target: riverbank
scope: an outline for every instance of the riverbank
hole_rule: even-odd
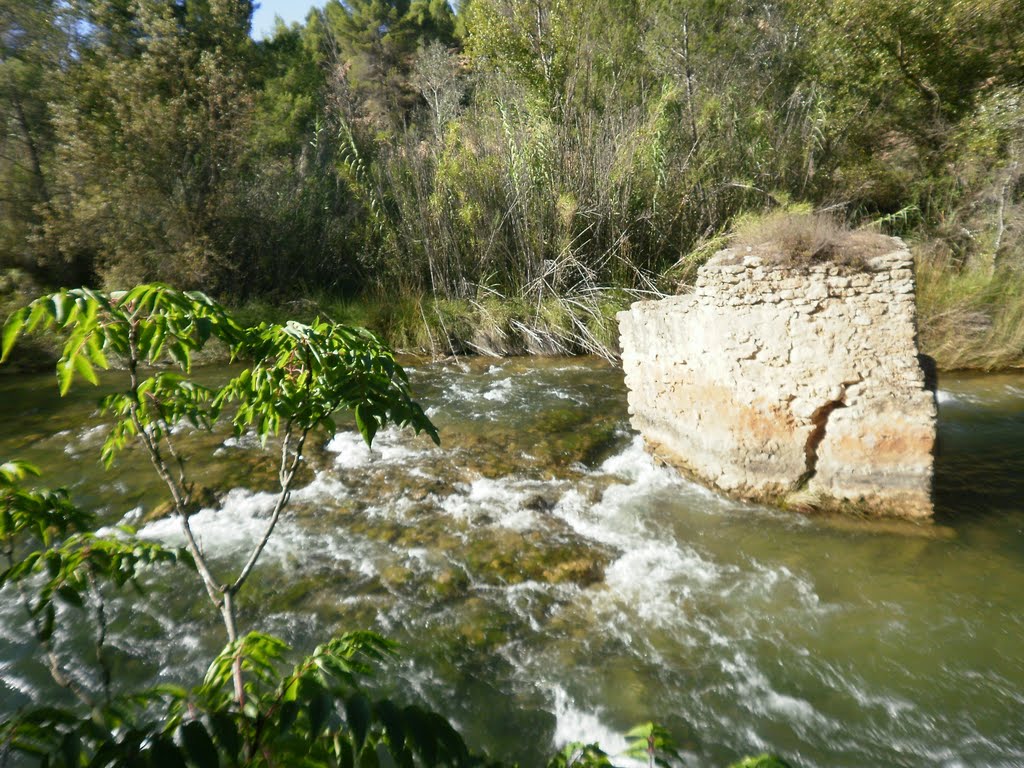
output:
[[[306,321],[318,316],[372,330],[398,351],[437,358],[478,354],[493,357],[533,355],[550,356],[594,355],[612,360],[618,356],[618,331],[615,315],[637,298],[622,289],[581,296],[562,297],[553,295],[533,301],[489,295],[476,299],[445,299],[423,296],[369,296],[350,298],[324,296],[283,303],[252,301],[233,308],[237,318],[244,323],[290,319]]]
[[[589,354],[615,361],[619,355],[619,334],[615,314],[642,297],[618,290],[581,297],[549,297],[536,303],[492,295],[478,300],[406,296],[349,298],[322,296],[287,302],[251,301],[233,308],[238,319],[246,323],[292,319],[307,321],[317,316],[372,329],[397,351],[435,358],[469,355],[504,357],[525,355],[562,356]],[[935,359],[940,371],[992,372],[1024,368],[1024,289],[1019,276],[956,274],[919,257],[917,302],[920,352]]]
[[[481,355],[490,357],[595,355],[612,361],[618,358],[618,330],[615,314],[643,296],[619,288],[580,296],[549,296],[534,302],[492,294],[476,299],[448,299],[411,295],[345,297],[325,293],[292,300],[260,298],[229,307],[242,324],[290,320],[309,321],[319,316],[341,323],[369,328],[400,352],[437,359],[454,356]],[[991,273],[957,272],[931,258],[917,253],[919,345],[922,353],[935,358],[939,371],[998,371],[1024,368],[1024,287],[1019,275],[998,271]],[[30,371],[50,369],[60,352],[54,340],[31,336],[22,343],[2,370]],[[35,297],[37,286],[8,280],[0,286],[0,319]],[[204,353],[206,363],[221,361],[226,355],[214,348]]]

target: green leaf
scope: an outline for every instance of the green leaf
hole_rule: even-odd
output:
[[[321,689],[312,696],[308,703],[309,726],[311,737],[318,738],[333,708],[333,697],[326,691]]]
[[[437,761],[437,740],[430,721],[427,717],[425,712],[418,707],[408,705],[402,712],[407,736],[413,747],[420,755],[425,765],[435,765]]]
[[[73,299],[64,292],[60,292],[52,295],[50,300],[53,307],[52,314],[58,325],[64,325],[66,318],[67,320],[69,310],[73,303]]]
[[[88,358],[79,353],[73,358],[75,370],[85,379],[90,383],[94,385],[98,385],[99,381],[92,364]]]
[[[57,588],[56,592],[59,597],[67,603],[75,607],[81,608],[84,607],[84,601],[82,596],[78,590],[68,584],[64,584]]]
[[[660,765],[668,765],[666,758],[679,759],[679,755],[671,736],[665,728],[653,722],[649,722],[634,727],[624,736],[629,744],[624,754],[639,760],[646,759]]]
[[[346,720],[353,734],[355,751],[357,754],[361,751],[366,739],[371,719],[372,709],[369,701],[362,693],[355,693],[345,701]]]
[[[241,750],[242,743],[235,720],[228,714],[221,712],[215,712],[210,715],[210,722],[214,736],[226,754],[231,755],[238,755]]]
[[[469,763],[469,752],[462,738],[447,720],[439,714],[430,711],[427,716],[433,730],[447,754],[448,762],[461,765]]]
[[[219,768],[219,757],[215,745],[201,722],[194,720],[183,725],[180,730],[182,740],[190,758],[200,768]]]
[[[378,756],[377,750],[373,746],[362,751],[359,757],[359,764],[360,768],[382,768]]]
[[[187,345],[180,340],[175,340],[167,345],[167,349],[172,358],[183,370],[188,371],[190,367],[190,354]]]
[[[295,701],[297,697],[300,687],[300,678],[296,677],[289,682],[282,695],[283,701],[288,702]]]
[[[587,744],[579,742],[573,742],[568,744],[548,761],[546,768],[612,768],[612,764],[607,754],[595,743]]]
[[[38,634],[38,639],[44,643],[48,642],[52,637],[54,631],[56,614],[52,603],[46,603],[44,610],[44,619],[40,627]]]
[[[357,427],[364,440],[368,446],[372,444],[373,439],[378,429],[378,424],[375,416],[369,410],[365,404],[359,403],[354,410],[354,414]]]
[[[93,364],[100,368],[105,370],[109,368],[109,364],[103,352],[103,341],[99,334],[91,334],[87,340],[87,353]]]
[[[754,757],[748,757],[736,763],[732,764],[729,768],[791,768],[791,766],[780,758],[769,754],[764,754]]]
[[[150,359],[154,356],[153,351],[153,341],[155,336],[162,326],[159,322],[151,322],[143,325],[137,335],[136,344],[137,344],[139,356],[144,359]]]
[[[73,732],[68,732],[63,738],[61,742],[60,750],[66,766],[72,767],[80,765],[81,755],[81,742],[77,733]]]
[[[154,738],[149,749],[150,764],[155,768],[186,768],[187,764],[178,746],[165,737],[159,736]]]
[[[0,350],[0,362],[6,361],[11,351],[16,343],[25,324],[28,313],[28,309],[22,308],[10,315],[7,319],[3,328],[2,343],[2,350]]]
[[[352,746],[347,739],[338,736],[335,740],[335,753],[337,757],[340,768],[354,768],[355,763],[355,759]]]
[[[278,717],[278,731],[282,734],[286,734],[294,724],[301,709],[300,704],[294,700],[285,700],[280,707]],[[312,735],[316,733],[311,727],[310,731]]]
[[[385,699],[376,703],[374,707],[378,718],[383,724],[390,743],[397,749],[403,746],[406,738],[402,715],[397,707],[389,700]]]
[[[63,397],[70,389],[74,373],[74,359],[67,359],[59,362],[57,368],[57,372],[59,387],[59,394]]]

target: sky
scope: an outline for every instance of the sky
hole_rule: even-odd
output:
[[[327,0],[257,0],[257,6],[252,20],[251,35],[255,40],[259,40],[271,33],[274,27],[275,16],[279,16],[288,24],[295,22],[304,22],[310,8],[315,7],[322,8]],[[453,8],[458,9],[458,0],[448,0]]]
[[[280,16],[286,23],[303,22],[311,7],[320,7],[324,6],[324,0],[257,0],[258,5],[253,16],[251,32],[253,38],[258,40],[270,34],[274,27],[275,16]]]

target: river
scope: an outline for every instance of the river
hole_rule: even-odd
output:
[[[442,433],[442,448],[390,429],[379,435],[370,453],[346,423],[330,443],[312,450],[305,476],[241,606],[243,628],[265,628],[304,650],[345,629],[374,628],[402,643],[395,696],[426,702],[451,717],[474,746],[533,767],[565,740],[599,741],[611,753],[624,748],[623,733],[636,723],[655,719],[673,732],[691,766],[721,766],[745,754],[774,751],[800,766],[1021,766],[1024,755],[1024,375],[944,376],[940,381],[940,454],[936,464],[936,523],[920,525],[807,517],[726,500],[653,464],[628,426],[621,372],[599,361],[583,359],[476,361],[411,366],[416,394]],[[174,523],[143,518],[163,498],[142,454],[126,453],[109,473],[97,464],[105,424],[95,410],[96,392],[85,386],[61,401],[51,376],[7,376],[0,379],[5,426],[0,455],[36,461],[106,522],[132,522],[149,538],[180,544]],[[195,585],[176,575],[152,584],[145,597],[123,597],[112,632],[118,676],[141,684],[159,679],[195,681],[222,638],[219,622]],[[195,464],[202,483],[229,490],[192,520],[204,545],[219,552],[222,567],[240,560],[268,512],[270,464],[251,439],[218,434],[189,436],[192,447],[209,458]],[[12,712],[45,682],[12,596],[5,592],[0,610],[0,715]]]

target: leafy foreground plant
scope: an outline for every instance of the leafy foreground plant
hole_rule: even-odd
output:
[[[400,707],[388,700],[371,700],[359,687],[359,679],[373,673],[375,666],[393,653],[391,644],[372,632],[352,632],[325,643],[294,665],[287,663],[290,650],[282,640],[255,632],[231,641],[213,661],[202,684],[190,690],[166,684],[142,691],[114,693],[105,645],[108,622],[104,586],[135,583],[148,568],[179,563],[195,567],[187,550],[166,548],[137,539],[127,528],[115,536],[99,536],[88,531],[96,519],[69,502],[65,491],[26,490],[21,483],[38,470],[19,461],[0,465],[0,548],[6,560],[0,584],[17,590],[53,680],[77,699],[78,705],[37,706],[0,726],[0,763],[6,765],[11,754],[36,758],[42,766],[165,766],[274,765],[470,765],[484,762],[472,759],[462,739],[443,717],[415,706]],[[90,689],[83,659],[77,670],[68,669],[57,646],[57,601],[70,609],[91,613],[95,630],[95,661],[102,682],[99,693]],[[244,704],[239,705],[234,682],[243,679]]]
[[[207,766],[232,765],[385,766],[482,765],[487,759],[471,755],[461,737],[442,716],[418,707],[371,699],[359,684],[394,652],[391,643],[371,632],[348,633],[316,648],[309,656],[290,663],[291,649],[280,639],[256,632],[239,635],[235,599],[252,574],[287,504],[307,439],[315,431],[334,434],[333,412],[348,408],[368,445],[384,424],[408,425],[438,441],[436,429],[411,397],[406,375],[388,348],[369,332],[319,321],[241,328],[222,307],[201,293],[177,291],[161,285],[144,285],[127,292],[106,294],[86,289],[64,290],[40,298],[10,316],[2,331],[2,361],[25,332],[57,329],[67,335],[56,371],[61,395],[80,377],[93,384],[114,355],[123,363],[127,389],[101,400],[101,410],[115,420],[100,454],[108,466],[131,441],[141,444],[168,490],[187,545],[177,550],[138,540],[128,527],[104,537],[91,532],[95,517],[73,506],[65,491],[27,490],[22,483],[38,470],[18,461],[0,466],[0,550],[7,560],[0,584],[17,590],[51,676],[78,703],[34,707],[0,726],[0,761],[12,754],[36,757],[41,766]],[[160,685],[145,691],[116,692],[105,647],[109,621],[104,589],[138,583],[146,569],[181,563],[195,570],[224,624],[228,643],[197,688]],[[279,493],[265,528],[238,572],[230,577],[217,573],[188,520],[198,506],[186,456],[175,438],[181,424],[208,430],[229,418],[236,433],[254,432],[264,444],[273,436],[280,438]],[[84,660],[73,670],[57,647],[57,602],[91,616],[97,674],[89,674]],[[250,364],[221,388],[204,387],[190,377],[193,355],[214,338],[227,346],[233,358]],[[651,724],[631,732],[632,753],[660,766],[679,758],[663,730]],[[597,745],[570,745],[550,761],[553,768],[611,765]]]
[[[308,436],[316,429],[330,436],[336,428],[331,414],[341,409],[353,410],[359,430],[369,445],[380,426],[390,423],[425,431],[438,443],[437,431],[410,395],[406,374],[394,360],[393,353],[369,332],[315,320],[309,325],[292,322],[241,329],[220,305],[199,292],[181,292],[156,283],[109,295],[87,289],[64,290],[39,298],[10,316],[4,326],[0,361],[6,359],[19,337],[26,332],[55,329],[68,334],[56,369],[61,395],[69,390],[77,375],[97,385],[97,369],[109,369],[108,354],[124,362],[127,390],[102,399],[101,411],[115,419],[101,456],[107,467],[132,439],[141,444],[167,488],[188,549],[209,599],[220,612],[229,643],[238,640],[236,598],[254,569],[287,504]],[[264,445],[271,436],[281,437],[278,495],[265,529],[236,575],[217,574],[207,554],[197,541],[188,517],[196,510],[195,487],[188,477],[188,460],[175,440],[175,428],[185,423],[209,431],[223,417],[227,405],[233,406],[232,423],[237,434],[252,430]],[[228,346],[232,360],[243,359],[252,363],[219,389],[203,386],[190,378],[192,356],[214,338]],[[239,706],[246,702],[239,661],[236,665],[234,688]],[[142,368],[169,362],[178,370],[158,370],[145,377]]]

